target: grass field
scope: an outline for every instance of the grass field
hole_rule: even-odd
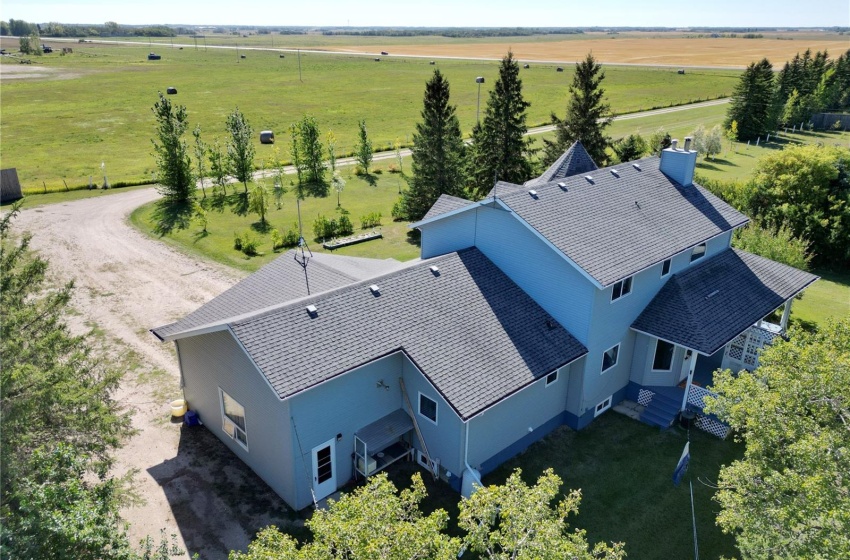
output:
[[[342,152],[353,150],[357,120],[365,117],[375,149],[385,148],[397,138],[408,144],[419,114],[424,85],[434,68],[424,59],[385,58],[379,64],[369,58],[341,55],[301,54],[303,83],[298,79],[298,58],[289,53],[282,60],[276,52],[250,51],[240,60],[235,51],[156,48],[164,59],[154,62],[146,61],[149,46],[101,46],[75,43],[71,56],[49,55],[35,59],[34,65],[20,65],[3,57],[0,90],[3,99],[2,152],[4,167],[17,167],[24,189],[64,189],[63,179],[72,187],[102,181],[102,161],[110,182],[149,180],[154,167],[150,141],[155,128],[151,108],[159,91],[174,85],[179,92],[173,101],[187,105],[192,126],[200,124],[207,140],[223,136],[225,116],[238,104],[256,130],[274,129],[284,154],[288,155],[287,128],[305,113],[314,114],[323,132],[334,130]],[[738,71],[702,70],[680,75],[670,69],[625,67],[607,67],[605,87],[614,112],[623,113],[728,95],[737,79]],[[536,64],[522,73],[525,95],[531,103],[528,125],[545,124],[551,112],[564,113],[572,68],[556,73],[554,65]],[[463,131],[469,133],[475,120],[477,93],[474,77],[485,76],[482,105],[497,74],[497,62],[442,60],[437,65],[452,83],[452,102],[457,105]],[[271,155],[270,147],[257,144],[257,164]],[[22,71],[39,77],[21,79]]]
[[[240,35],[208,34],[198,40],[200,46],[212,46],[282,48],[306,48],[377,53],[388,50],[391,55],[404,55],[500,58],[509,44],[519,59],[554,61],[576,61],[591,50],[600,61],[611,63],[689,65],[723,67],[744,67],[753,61],[767,56],[776,66],[809,48],[815,51],[825,49],[835,54],[847,50],[847,39],[834,31],[764,32],[761,39],[722,37],[714,38],[690,32],[627,31],[614,34],[595,32],[567,35],[550,34],[507,37],[455,38],[437,36],[391,37],[310,34],[298,35],[258,34],[244,32]],[[188,36],[172,38],[130,38],[151,45],[194,44],[195,38]]]

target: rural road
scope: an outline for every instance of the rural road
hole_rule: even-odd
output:
[[[184,316],[237,282],[244,274],[215,263],[186,255],[133,229],[128,222],[128,215],[139,206],[159,198],[153,187],[23,210],[14,223],[15,230],[33,232],[32,247],[50,260],[50,271],[60,283],[72,279],[76,284],[72,305],[78,313],[71,317],[72,325],[80,329],[99,328],[111,353],[125,365],[127,375],[116,397],[133,415],[133,425],[138,431],[117,454],[116,474],[123,474],[137,468],[136,489],[146,502],[123,509],[134,543],[146,535],[158,536],[160,527],[178,535],[180,544],[206,558],[225,558],[227,550],[244,548],[252,535],[241,524],[232,522],[252,517],[221,498],[214,468],[197,465],[215,464],[186,451],[179,424],[169,424],[169,400],[180,397],[178,364],[172,345],[161,343],[147,330]],[[720,104],[728,100],[720,100],[617,117],[627,119]],[[244,480],[246,469],[239,464],[227,466],[228,477]],[[255,516],[251,520],[255,527],[275,520]],[[375,153],[375,160],[395,158],[395,152]],[[531,135],[547,132],[553,127],[541,127],[528,131]],[[354,164],[354,158],[340,159],[340,165]]]

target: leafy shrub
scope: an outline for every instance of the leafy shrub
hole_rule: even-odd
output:
[[[255,256],[259,254],[258,249],[259,242],[255,236],[248,231],[245,231],[240,237],[240,249],[246,256]]]
[[[283,235],[281,246],[287,248],[294,247],[298,245],[299,237],[299,232],[297,222]]]
[[[403,221],[408,219],[406,209],[404,205],[403,198],[400,197],[394,204],[392,208],[391,214],[393,221]]]
[[[373,212],[360,217],[361,227],[363,229],[373,228],[381,225],[382,214],[377,212]]]
[[[283,238],[280,233],[277,229],[272,229],[270,234],[272,246],[273,251],[278,249],[282,247]]]
[[[381,168],[377,168],[373,170],[372,173],[376,175],[380,175],[384,172],[383,171]]]
[[[353,226],[350,220],[347,215],[343,215],[338,219],[337,226],[337,234],[342,236],[347,235],[351,235],[354,230]]]
[[[808,270],[810,261],[812,257],[809,253],[809,243],[805,240],[794,237],[789,229],[784,226],[775,232],[762,227],[755,221],[746,226],[735,231],[732,244],[735,247],[802,270]]]
[[[235,250],[237,250],[241,251],[242,249],[242,239],[240,235],[235,233],[234,234],[234,241],[233,246]]]
[[[367,174],[364,168],[360,165],[356,165],[353,171],[356,176],[361,177],[367,175]]]
[[[313,227],[314,234],[316,239],[329,239],[337,236],[338,226],[336,219],[327,219],[324,215],[319,215],[315,221]]]
[[[389,164],[388,168],[388,172],[392,174],[397,174],[401,172],[401,170],[398,165],[394,164]],[[840,125],[840,120],[839,123]]]

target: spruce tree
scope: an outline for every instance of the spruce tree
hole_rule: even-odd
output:
[[[551,119],[556,128],[556,137],[554,141],[544,140],[544,152],[543,163],[547,167],[553,163],[576,141],[580,141],[588,153],[597,165],[603,166],[608,160],[606,149],[611,145],[611,138],[605,135],[603,130],[611,124],[610,105],[604,101],[604,89],[600,86],[605,76],[600,65],[589,52],[584,61],[577,63],[573,82],[569,89],[571,97],[567,105],[566,117],[562,120],[552,113]]]
[[[441,194],[463,196],[464,168],[464,146],[455,107],[449,104],[450,92],[449,83],[439,70],[435,70],[433,76],[426,84],[422,113],[422,122],[416,123],[416,131],[413,136],[412,157],[412,176],[409,181],[409,189],[402,194],[402,206],[406,218],[412,220],[420,220]]]
[[[735,87],[724,127],[728,129],[732,121],[736,121],[738,128],[738,140],[742,141],[753,140],[775,129],[776,122],[771,119],[773,112],[774,78],[771,63],[765,58],[758,63],[754,62],[750,64],[742,75],[739,82]]]
[[[483,121],[474,128],[469,162],[470,190],[473,196],[484,197],[494,185],[494,179],[520,184],[529,179],[532,173],[532,166],[529,160],[530,141],[525,140],[527,109],[531,104],[522,97],[522,85],[519,75],[519,65],[510,50],[502,60],[499,71],[499,77],[490,93]]]

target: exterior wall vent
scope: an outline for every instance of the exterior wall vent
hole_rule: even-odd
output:
[[[639,164],[635,163],[632,164],[632,165],[636,170],[641,171],[641,168]]]
[[[311,304],[306,306],[306,310],[308,314],[312,317],[316,317],[317,315],[317,308],[315,305]]]
[[[380,289],[378,285],[374,284],[369,286],[369,288],[373,295],[378,296],[380,295]]]

